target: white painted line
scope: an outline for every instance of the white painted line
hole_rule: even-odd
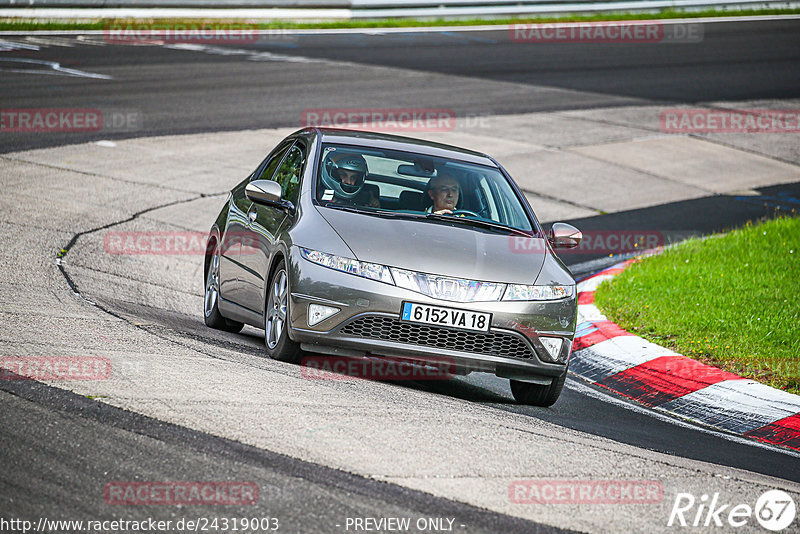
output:
[[[245,49],[233,48],[226,46],[215,46],[200,44],[180,43],[182,44],[170,44],[162,45],[166,48],[206,53],[212,55],[233,56],[235,55],[246,56],[249,61],[275,61],[295,63],[326,63],[329,61],[321,59],[314,59],[302,56],[294,56],[263,51],[252,49]]]
[[[284,34],[293,35],[364,34],[371,35],[397,33],[429,33],[452,32],[509,31],[513,25],[502,24],[488,25],[412,27],[362,28],[277,29],[258,30],[259,34],[269,34],[278,31]],[[120,17],[113,8],[10,8],[1,10],[5,17],[30,18],[56,18],[73,19],[92,18],[99,19]],[[181,17],[186,18],[224,19],[229,18],[258,18],[254,14],[265,14],[261,18],[265,20],[281,18],[275,15],[277,9],[198,9],[181,10],[190,14]],[[800,15],[762,15],[760,16],[736,16],[668,19],[654,19],[665,25],[696,23],[706,24],[715,23],[770,21],[800,19]],[[104,35],[105,30],[39,30],[23,31],[1,30],[0,35]],[[126,9],[129,18],[159,18],[154,9],[141,8],[135,9]],[[176,8],[165,8],[158,11],[168,11],[167,19],[181,16],[175,13]],[[551,26],[550,22],[530,26]],[[349,19],[349,16],[337,16],[330,18]],[[315,10],[294,10],[307,13]],[[343,9],[336,12],[346,13],[350,11]],[[287,18],[304,18],[299,16]],[[327,18],[325,17],[307,17],[311,18]]]
[[[113,79],[111,76],[87,72],[81,70],[63,67],[57,62],[33,59],[9,58],[0,57],[0,64],[7,63],[41,65],[47,67],[47,69],[42,69],[20,68],[16,69],[12,68],[0,68],[0,71],[28,74],[63,75],[74,77],[79,77],[108,80]]]
[[[578,306],[578,316],[577,320],[578,324],[585,322],[594,322],[607,320],[607,317],[600,311],[598,307],[593,304],[583,304]]]
[[[276,8],[234,8],[230,9],[204,8],[2,8],[3,18],[47,18],[70,19],[149,19],[200,18],[212,20],[225,19],[257,19],[266,20],[277,19],[281,20],[290,19],[306,20],[311,19],[352,19],[352,9],[298,9]]]
[[[600,284],[605,281],[614,278],[615,275],[611,274],[607,274],[605,275],[601,275],[590,278],[581,282],[577,286],[577,290],[580,294],[580,292],[588,292],[595,291]]]
[[[738,379],[719,382],[661,405],[662,409],[677,413],[685,417],[697,420],[709,425],[742,434],[800,412],[800,397],[790,394],[751,380]]]
[[[587,385],[571,377],[567,378],[566,387],[579,393],[619,407],[657,419],[677,426],[712,435],[733,442],[781,453],[796,458],[800,458],[800,451],[776,446],[766,443],[698,425],[693,422],[685,421],[660,408],[647,408],[630,401],[624,400],[615,395]]]
[[[109,43],[102,40],[98,40],[88,39],[86,35],[78,35],[76,39],[78,41],[82,44],[92,46],[104,46]],[[33,32],[34,34],[37,32]]]
[[[573,353],[570,363],[570,369],[579,375],[593,382],[598,381],[659,357],[664,356],[676,356],[675,352],[635,336],[619,336],[596,344]]]
[[[636,336],[628,335],[615,337],[577,351],[578,354],[588,352],[601,359],[620,362],[619,372],[662,356],[678,356],[678,354],[670,350]]]
[[[393,17],[418,18],[435,16],[446,17],[472,16],[477,17],[489,15],[500,16],[573,13],[587,13],[591,14],[612,11],[643,12],[647,10],[691,8],[714,8],[721,9],[727,6],[728,2],[718,2],[714,0],[634,0],[625,2],[599,2],[552,4],[487,6],[451,7],[446,6],[423,8],[365,9],[353,10],[353,18],[382,18]],[[741,0],[732,5],[740,6],[753,3],[759,7],[789,7],[783,2],[765,2],[757,0]]]
[[[55,46],[71,48],[80,44],[77,40],[54,36],[28,36],[25,40],[31,43],[42,46]]]
[[[39,46],[35,45],[10,41],[0,40],[0,52],[15,50],[27,50],[36,51],[41,50]]]
[[[293,34],[301,35],[362,33],[366,34],[395,33],[429,33],[452,32],[468,32],[501,31],[507,32],[515,25],[509,24],[487,24],[483,25],[461,26],[404,27],[376,28],[357,28],[351,29],[347,28],[331,29],[300,29],[280,30]],[[746,22],[767,21],[787,19],[800,19],[800,15],[764,15],[762,16],[743,16],[683,18],[673,19],[653,19],[667,25],[685,24],[691,22],[701,23],[732,22]],[[555,23],[539,23],[530,25],[530,27],[548,27]],[[562,22],[558,22],[557,24],[569,24]]]

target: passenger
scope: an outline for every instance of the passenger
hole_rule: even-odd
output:
[[[460,187],[456,178],[450,175],[444,174],[440,174],[430,179],[428,186],[428,193],[434,204],[426,211],[436,214],[452,214],[456,207],[459,199]]]
[[[322,173],[323,183],[333,190],[333,196],[336,202],[351,205],[359,205],[380,208],[380,201],[375,191],[376,187],[364,184],[368,172],[367,161],[360,154],[346,154],[336,159],[331,154],[326,162],[326,169],[333,180],[332,182]]]

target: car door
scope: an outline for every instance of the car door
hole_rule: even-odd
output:
[[[245,306],[243,294],[242,283],[246,266],[242,261],[242,242],[245,241],[245,256],[249,255],[250,223],[249,215],[253,202],[245,195],[245,187],[251,181],[258,179],[270,179],[288,150],[292,145],[294,140],[286,140],[276,147],[249,177],[232,190],[232,194],[225,235],[223,239],[222,255],[220,265],[221,293],[224,299]]]
[[[282,225],[290,215],[283,207],[252,203],[248,212],[249,226],[240,257],[243,268],[241,281],[242,305],[259,313],[263,313],[267,272],[276,244],[276,237]],[[304,141],[298,140],[289,149],[271,179],[279,183],[282,189],[282,199],[289,201],[296,205],[298,199],[300,180],[306,161],[307,151]],[[267,179],[265,173],[260,179]]]

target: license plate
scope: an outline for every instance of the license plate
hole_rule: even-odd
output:
[[[411,322],[444,326],[461,329],[480,331],[488,331],[491,320],[491,314],[471,311],[440,307],[414,303],[404,302],[402,309],[401,320]]]

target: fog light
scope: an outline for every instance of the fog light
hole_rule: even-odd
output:
[[[561,351],[563,344],[562,338],[544,337],[540,337],[539,339],[542,344],[545,348],[551,361],[558,362]]]
[[[308,325],[313,326],[332,316],[341,310],[338,308],[315,304],[310,304],[308,307]]]

